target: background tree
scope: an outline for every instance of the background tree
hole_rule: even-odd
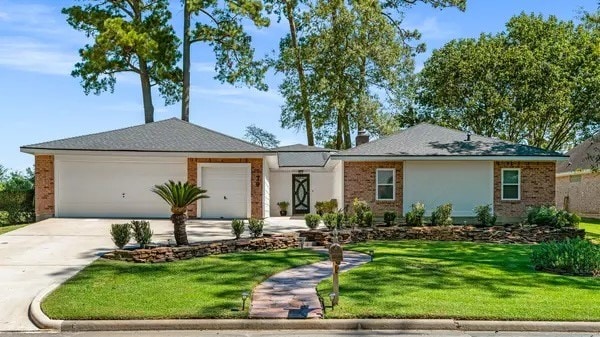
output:
[[[215,0],[183,0],[183,19],[184,23],[183,32],[183,82],[181,119],[189,122],[191,50],[191,44],[198,42],[204,42],[209,44],[213,49],[216,59],[215,68],[217,72],[215,79],[232,84],[242,84],[262,90],[268,90],[263,80],[267,69],[263,62],[254,59],[254,50],[251,45],[251,38],[244,29],[244,23],[247,19],[257,27],[267,27],[270,23],[264,12],[262,1],[256,0],[219,1]],[[195,20],[193,29],[191,21]]]
[[[88,38],[92,38],[94,43],[85,45],[79,52],[82,60],[75,65],[72,75],[80,78],[85,93],[99,94],[104,91],[113,91],[117,73],[130,72],[137,74],[141,83],[145,122],[154,122],[154,109],[152,99],[152,87],[156,85],[166,104],[172,104],[180,99],[181,71],[176,65],[181,56],[178,50],[179,40],[169,22],[171,14],[168,8],[169,0],[118,0],[96,1],[90,0],[85,4],[62,9],[63,14],[67,15],[67,21],[74,29],[84,32]]]
[[[471,130],[475,133],[553,150],[560,150],[599,130],[600,124],[600,38],[597,27],[586,21],[577,25],[570,21],[561,21],[552,15],[546,19],[541,16],[521,14],[512,18],[506,25],[506,32],[493,35],[482,34],[478,39],[467,39],[453,40],[432,54],[420,74],[419,102],[435,114],[435,121],[444,121],[454,127]]]
[[[246,131],[244,137],[246,139],[250,142],[259,146],[267,148],[274,148],[279,146],[280,142],[275,135],[263,129],[252,124],[252,125],[246,127]]]

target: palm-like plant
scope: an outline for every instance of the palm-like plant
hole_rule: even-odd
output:
[[[168,182],[161,185],[155,185],[152,191],[162,198],[171,208],[172,215],[170,218],[174,225],[174,234],[177,245],[188,245],[187,234],[185,224],[187,217],[186,213],[187,207],[196,201],[203,198],[209,198],[205,194],[207,191],[187,182],[174,182],[173,180],[169,180]]]

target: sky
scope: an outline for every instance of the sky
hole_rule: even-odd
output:
[[[68,26],[60,9],[81,2],[73,0],[0,0],[0,164],[11,169],[22,170],[33,165],[33,156],[19,152],[20,146],[142,124],[144,120],[139,80],[133,75],[119,75],[114,93],[107,92],[100,95],[85,95],[77,78],[69,76],[73,66],[78,60],[78,51],[87,41],[84,35]],[[270,72],[265,79],[270,89],[265,92],[220,83],[214,79],[214,58],[210,49],[201,45],[193,45],[192,52],[190,122],[237,137],[242,138],[247,125],[254,124],[275,134],[283,145],[305,143],[304,130],[282,129],[279,122],[280,110],[283,101],[276,89],[282,77]],[[506,22],[513,16],[522,12],[556,16],[566,20],[575,19],[582,10],[594,10],[597,6],[597,0],[468,0],[465,13],[451,7],[441,10],[420,4],[408,9],[403,23],[405,27],[420,30],[428,51],[417,57],[417,70],[432,52],[452,39],[474,37],[482,33],[495,33],[503,30]],[[285,24],[273,21],[271,27],[264,29],[249,28],[257,56],[264,56],[277,48],[279,40],[286,32]],[[165,106],[159,96],[154,95],[155,121],[180,116],[180,104]],[[174,20],[177,30],[182,20]],[[174,9],[180,1],[172,0]],[[174,17],[182,15],[175,9]]]

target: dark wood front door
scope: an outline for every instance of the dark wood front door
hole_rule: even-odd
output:
[[[309,174],[292,174],[292,190],[293,195],[292,198],[293,201],[292,206],[293,214],[306,214],[310,212],[310,178]]]

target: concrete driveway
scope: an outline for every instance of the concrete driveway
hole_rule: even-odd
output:
[[[103,253],[114,248],[109,234],[110,224],[127,221],[111,219],[59,219],[55,218],[36,223],[0,236],[0,331],[15,331],[38,330],[28,319],[28,306],[37,293],[54,283],[62,283],[96,259]],[[230,221],[189,220],[188,225],[188,233],[190,242],[232,238],[230,226]],[[305,228],[304,222],[298,219],[292,220],[288,218],[271,218],[266,220],[265,233],[289,232]],[[174,237],[172,225],[169,220],[150,220],[154,233],[153,242],[166,242]]]

